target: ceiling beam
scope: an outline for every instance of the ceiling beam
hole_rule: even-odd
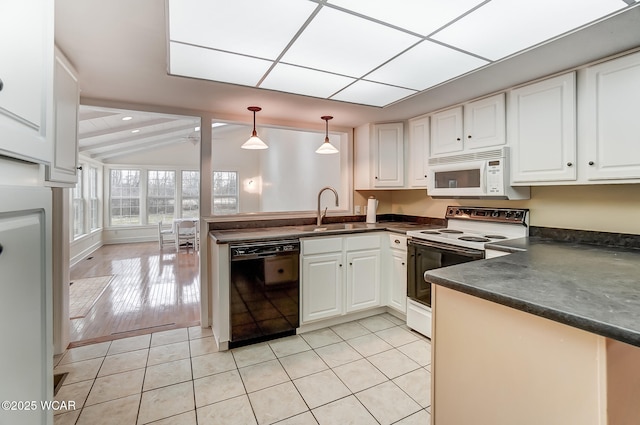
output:
[[[90,151],[133,142],[144,140],[159,136],[163,136],[175,133],[182,133],[180,137],[185,137],[189,135],[183,133],[184,131],[190,129],[192,133],[195,127],[191,124],[169,129],[165,129],[159,130],[149,133],[130,135],[129,136],[114,140],[110,140],[103,142],[90,145],[83,145],[84,138],[81,137],[79,141],[80,146],[79,151],[82,152]]]

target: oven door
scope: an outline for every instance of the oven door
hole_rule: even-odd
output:
[[[407,280],[408,284],[407,289],[408,297],[431,308],[431,285],[424,280],[424,273],[429,270],[435,269],[477,260],[484,258],[484,251],[433,242],[414,239],[408,240],[408,257],[409,263]]]

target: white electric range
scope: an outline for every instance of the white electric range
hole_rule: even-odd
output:
[[[485,243],[526,237],[529,232],[529,213],[528,209],[504,208],[467,207],[449,206],[446,212],[447,225],[446,229],[408,231],[407,235],[411,238],[408,242],[408,275],[407,326],[431,338],[431,285],[424,280],[424,271],[487,258]]]

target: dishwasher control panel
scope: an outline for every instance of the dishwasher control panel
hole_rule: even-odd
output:
[[[298,240],[286,240],[284,241],[270,241],[231,245],[230,248],[231,258],[266,255],[272,254],[300,252],[300,244]]]

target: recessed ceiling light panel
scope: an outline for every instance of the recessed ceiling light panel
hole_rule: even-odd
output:
[[[206,79],[249,86],[255,86],[271,65],[270,61],[263,60],[186,45],[172,42],[170,46],[170,74]]]
[[[622,0],[541,0],[529,1],[493,0],[436,34],[431,38],[492,60],[497,60],[548,40],[569,31],[573,30],[627,6]]]
[[[169,36],[170,40],[218,49],[272,60],[276,59],[315,9],[317,5],[310,1],[288,0],[170,0],[169,5]]]
[[[330,3],[389,24],[426,36],[480,4],[485,0],[458,0],[454,1],[432,0],[395,0],[391,6],[389,0],[331,0]]]
[[[429,41],[424,41],[365,77],[366,79],[419,90],[423,90],[480,67],[487,65],[487,61],[475,57]]]
[[[288,63],[358,78],[419,41],[418,37],[342,12],[330,8],[324,7],[293,44],[281,60]]]
[[[269,74],[260,87],[270,89],[316,97],[327,98],[355,80],[351,78],[310,69],[284,64],[278,64]]]
[[[360,80],[335,95],[330,99],[381,107],[416,93],[416,91],[386,85],[368,81]]]

